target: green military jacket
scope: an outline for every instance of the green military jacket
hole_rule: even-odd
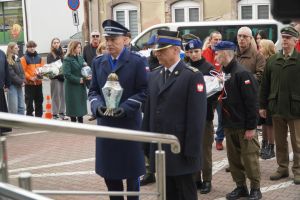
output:
[[[260,108],[263,109],[267,109],[267,107],[272,115],[284,117],[288,119],[300,119],[300,55],[295,48],[293,52],[289,58],[285,59],[283,55],[282,51],[270,57],[267,62],[265,70],[263,74],[260,91]]]

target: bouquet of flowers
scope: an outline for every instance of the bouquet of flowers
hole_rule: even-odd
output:
[[[49,64],[45,64],[45,65],[36,69],[36,74],[40,76],[45,76],[49,78],[53,78],[58,75],[61,74],[62,74],[62,63],[61,59],[58,60]]]

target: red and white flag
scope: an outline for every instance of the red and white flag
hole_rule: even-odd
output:
[[[197,86],[197,92],[203,92],[204,90],[204,85],[202,83],[198,83]]]
[[[251,84],[251,82],[248,78],[248,80],[246,80],[243,82],[247,85]]]

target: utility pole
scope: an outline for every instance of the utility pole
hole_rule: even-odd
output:
[[[89,42],[90,40],[90,31],[89,24],[90,26],[89,18],[90,14],[89,13],[89,8],[90,0],[84,0],[84,21],[82,29],[84,38],[85,41],[83,42]]]

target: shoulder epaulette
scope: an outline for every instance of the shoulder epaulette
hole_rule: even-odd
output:
[[[195,72],[199,72],[200,71],[196,68],[191,66],[187,66],[187,68],[195,73]]]
[[[159,67],[155,67],[152,71],[157,70],[162,68],[162,66],[157,66]]]

